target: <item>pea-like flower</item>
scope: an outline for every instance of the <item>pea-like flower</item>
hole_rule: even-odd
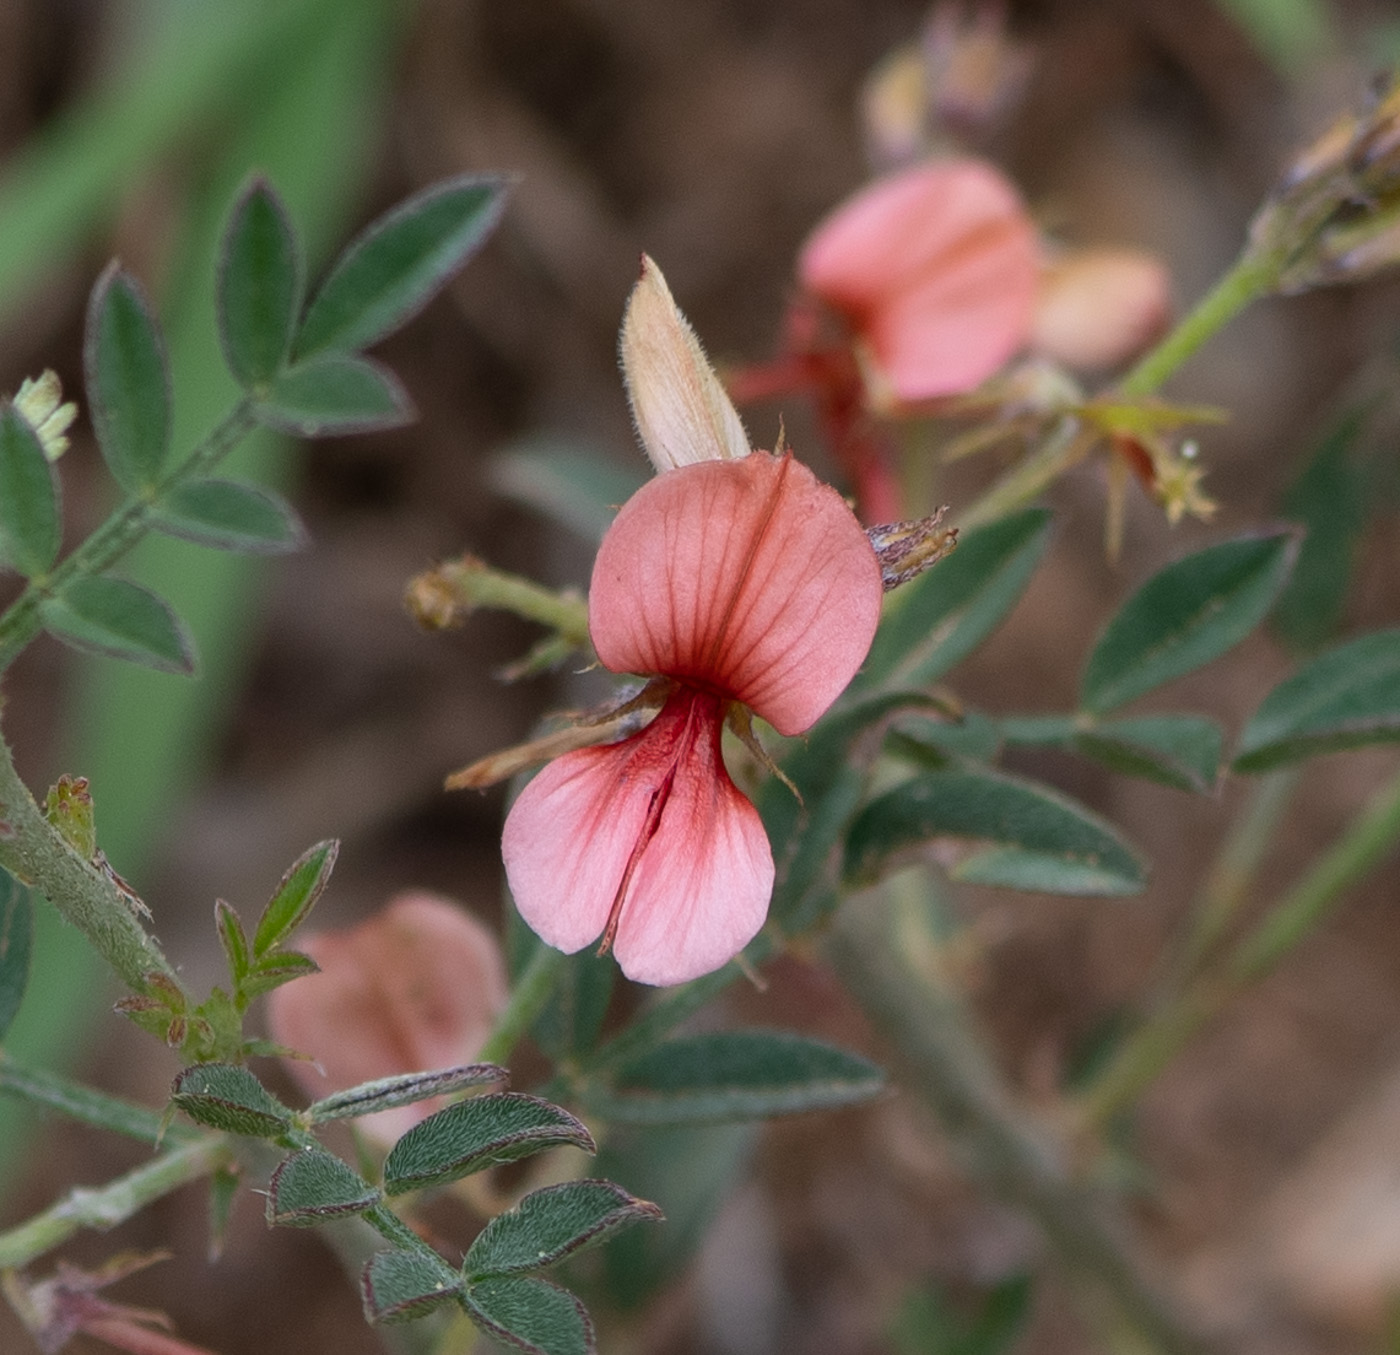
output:
[[[621,340],[624,373],[639,435],[660,473],[624,505],[602,541],[591,579],[588,626],[599,659],[607,669],[650,679],[629,708],[657,710],[649,724],[618,742],[568,751],[545,767],[520,793],[504,826],[503,853],[509,884],[522,917],[549,944],[570,953],[600,939],[630,978],[650,984],[676,984],[716,969],[737,954],[764,924],[774,880],[774,863],[761,819],[726,770],[721,744],[726,723],[754,747],[750,711],[787,736],[805,732],[837,698],[863,662],[877,625],[883,588],[880,566],[867,536],[842,498],[787,452],[751,451],[741,423],[654,264],[647,260],[630,302]]]
[[[877,179],[839,207],[810,234],[797,261],[802,288],[840,314],[851,330],[864,371],[868,397],[878,408],[913,404],[970,390],[1001,367],[1025,342],[1034,310],[1039,276],[1039,248],[1036,231],[1014,186],[989,163],[970,158],[933,161]]]

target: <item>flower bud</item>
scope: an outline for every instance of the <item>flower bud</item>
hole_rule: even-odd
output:
[[[350,930],[307,935],[300,944],[322,970],[276,990],[269,996],[269,1028],[276,1042],[315,1057],[325,1075],[304,1060],[287,1060],[288,1070],[308,1095],[316,1099],[376,1078],[468,1063],[477,1055],[507,997],[507,982],[499,944],[492,933],[457,903],[420,890],[398,895],[378,914]],[[390,1143],[442,1104],[431,1100],[379,1112],[358,1122],[374,1138]]]
[[[49,461],[56,461],[70,444],[67,432],[76,418],[79,409],[74,402],[63,403],[61,381],[53,370],[46,370],[37,378],[25,379],[13,400],[13,406],[29,424],[37,437]]]
[[[1169,277],[1163,263],[1153,254],[1137,249],[1101,247],[1068,252],[1044,269],[1031,330],[1030,346],[1043,356],[1079,372],[1097,372],[1116,368],[1140,354],[1164,332],[1170,319]]]

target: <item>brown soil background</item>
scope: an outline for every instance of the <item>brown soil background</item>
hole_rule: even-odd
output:
[[[207,906],[219,894],[251,911],[296,852],[330,832],[347,844],[319,922],[347,923],[412,884],[454,894],[488,919],[499,916],[498,797],[443,797],[443,773],[518,737],[564,694],[548,679],[507,689],[490,676],[533,638],[526,626],[488,615],[445,637],[417,633],[398,602],[411,574],[462,549],[559,583],[585,580],[587,548],[489,491],[487,459],[513,438],[546,434],[636,457],[615,361],[615,332],[641,249],[655,256],[713,356],[752,359],[771,352],[797,246],[816,218],[866,177],[854,102],[863,74],[923,18],[915,0],[523,0],[475,4],[430,0],[417,11],[363,217],[444,173],[497,168],[521,175],[502,229],[459,280],[383,352],[422,412],[409,431],[310,446],[297,500],[315,544],[270,571],[251,677],[233,712],[215,772],[162,837],[159,869],[138,883],[196,988],[217,974]],[[1277,1257],[1281,1230],[1301,1238],[1368,1162],[1400,1159],[1400,1135],[1366,1134],[1318,1168],[1308,1153],[1400,1068],[1400,932],[1393,860],[1275,975],[1211,1026],[1143,1103],[1138,1146],[1149,1175],[1135,1209],[1153,1265],[1243,1350],[1381,1351],[1376,1317],[1400,1268],[1394,1239],[1379,1282],[1362,1274],[1377,1246],[1337,1262],[1363,1294],[1317,1300]],[[1065,240],[1148,245],[1170,261],[1178,303],[1193,301],[1236,252],[1249,213],[1298,139],[1359,94],[1366,71],[1337,61],[1288,90],[1215,7],[1197,0],[1013,4],[1012,24],[1039,52],[1023,112],[991,148]],[[901,1293],[930,1276],[960,1292],[1027,1265],[1043,1276],[1022,1351],[1043,1355],[1091,1348],[1025,1225],[965,1184],[924,1112],[899,1096],[869,1109],[773,1125],[701,1265],[637,1328],[608,1335],[615,1350],[863,1355],[888,1348],[881,1333]],[[1396,339],[1393,282],[1261,304],[1175,378],[1173,392],[1235,413],[1202,444],[1220,517],[1173,532],[1138,502],[1121,564],[1103,561],[1101,477],[1089,467],[1055,490],[1060,527],[1049,560],[1005,628],[953,677],[958,692],[988,711],[1067,709],[1086,648],[1114,603],[1166,558],[1267,518],[1328,410],[1363,362]],[[1025,765],[1121,823],[1157,864],[1149,894],[1123,903],[980,894],[965,901],[976,960],[969,979],[1004,1068],[1033,1101],[1049,1095],[1071,1050],[1106,1014],[1140,994],[1241,789],[1196,799],[1048,757]],[[124,1287],[119,1296],[167,1309],[183,1335],[225,1355],[377,1350],[352,1291],[313,1236],[264,1232],[259,1200],[246,1204],[221,1263],[203,1262],[203,1200],[190,1190],[106,1239],[83,1238],[70,1254],[90,1262],[121,1248],[170,1245],[177,1258]],[[0,11],[0,144],[14,147],[83,85],[103,41],[99,7],[9,0]],[[1263,896],[1291,878],[1395,766],[1384,751],[1315,763],[1266,868]],[[0,334],[0,386],[52,364],[76,387],[83,300],[105,250],[59,283],[37,316]],[[735,999],[745,1018],[879,1048],[819,968],[785,964],[768,992]],[[141,1160],[139,1151],[53,1121],[6,1218],[17,1221],[74,1181],[96,1182]],[[1280,647],[1257,635],[1227,660],[1175,685],[1170,705],[1212,713],[1235,729],[1287,664]],[[66,659],[46,648],[17,671],[5,712],[36,779],[50,776]],[[159,1100],[174,1069],[167,1055],[111,1017],[101,1028],[86,1073],[101,1084]],[[1395,522],[1368,537],[1347,625],[1350,632],[1400,621]],[[1400,1167],[1392,1167],[1353,1236],[1400,1232]],[[97,460],[84,422],[63,473],[71,503],[89,498]],[[1336,1175],[1281,1225],[1276,1191],[1330,1169]],[[813,442],[803,410],[785,407],[788,435],[800,452]],[[1356,5],[1339,8],[1353,38],[1384,13]],[[27,1348],[3,1313],[0,1350]]]

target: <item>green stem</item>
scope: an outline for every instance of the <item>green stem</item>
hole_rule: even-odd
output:
[[[105,1232],[177,1189],[233,1162],[235,1156],[223,1135],[207,1135],[181,1145],[100,1188],[77,1187],[54,1206],[0,1235],[0,1269],[25,1266],[59,1245],[83,1227]]]
[[[47,820],[19,777],[7,744],[0,738],[0,821],[6,830],[0,834],[0,865],[45,896],[68,922],[77,927],[129,987],[138,994],[151,991],[151,975],[160,975],[160,987],[179,989],[175,973],[154,939],[148,934],[112,876],[79,853]]]
[[[1126,1241],[1120,1221],[1106,1212],[1105,1201],[1072,1176],[1069,1149],[1014,1098],[976,1036],[953,986],[942,979],[936,939],[927,933],[910,938],[908,926],[892,936],[887,918],[891,909],[855,905],[838,914],[827,952],[845,986],[893,1045],[909,1075],[908,1086],[938,1113],[949,1135],[971,1170],[993,1193],[1033,1217],[1096,1324],[1117,1348],[1158,1352],[1162,1355],[1194,1355],[1204,1347],[1151,1282]]]
[[[409,607],[424,625],[438,628],[449,625],[475,608],[484,607],[508,611],[549,628],[576,647],[586,646],[589,642],[586,600],[574,590],[556,591],[527,578],[495,569],[472,556],[442,565],[414,579],[408,588]]]
[[[1392,851],[1400,839],[1400,775],[1374,795],[1362,814],[1354,820],[1340,839],[1318,860],[1304,878],[1296,884],[1248,939],[1237,949],[1231,967],[1231,977],[1238,986],[1252,982],[1267,974],[1302,938],[1314,929],[1351,886],[1364,877]]]
[[[1268,974],[1297,944],[1316,927],[1350,887],[1372,870],[1400,842],[1400,780],[1398,776],[1374,796],[1366,809],[1229,957],[1219,978],[1204,977],[1175,1004],[1138,1029],[1087,1092],[1082,1107],[1086,1120],[1101,1125],[1129,1108],[1192,1037],[1237,992]]]
[[[66,1115],[82,1123],[116,1132],[149,1144],[179,1139],[191,1132],[174,1123],[166,1129],[164,1116],[138,1103],[106,1094],[56,1074],[23,1066],[0,1049],[0,1092]]]
[[[1247,247],[1244,252],[1214,286],[1166,336],[1132,368],[1119,384],[1119,393],[1126,397],[1141,397],[1155,393],[1168,378],[1209,339],[1252,302],[1271,291],[1276,284],[1283,260]]]
[[[1001,518],[1038,498],[1083,451],[1080,426],[1076,419],[1066,418],[1060,421],[1032,453],[1018,462],[956,518],[958,527],[967,529]]]
[[[525,968],[513,985],[507,1005],[478,1055],[480,1061],[505,1065],[517,1043],[525,1034],[548,1002],[565,957],[552,947],[539,943]]]
[[[228,413],[181,464],[145,495],[126,499],[111,516],[47,576],[31,583],[14,603],[0,616],[0,671],[4,671],[41,630],[40,604],[75,577],[99,574],[111,566],[149,531],[152,509],[165,494],[185,480],[207,472],[233,448],[254,425],[251,400],[245,397]]]
[[[1300,772],[1292,768],[1261,777],[1252,787],[1249,800],[1233,824],[1205,880],[1191,915],[1191,926],[1176,968],[1180,979],[1189,979],[1210,955],[1228,929],[1247,896],[1259,866],[1273,838],[1274,831],[1291,798]]]

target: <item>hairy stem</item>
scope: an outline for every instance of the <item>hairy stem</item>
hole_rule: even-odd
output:
[[[83,1227],[105,1232],[132,1217],[142,1209],[183,1186],[233,1162],[234,1153],[223,1135],[208,1135],[186,1142],[100,1188],[77,1187],[47,1210],[0,1235],[0,1269],[25,1266],[62,1243]]]
[[[436,630],[456,623],[478,607],[505,610],[548,627],[575,647],[588,646],[587,601],[574,590],[555,591],[527,578],[495,569],[470,554],[413,578],[406,593],[409,609],[422,625]]]
[[[151,976],[158,975],[164,988],[179,988],[175,973],[155,940],[148,934],[113,876],[79,853],[47,820],[19,777],[7,744],[0,738],[0,865],[45,896],[68,922],[77,927],[129,987],[138,994],[151,992]]]

